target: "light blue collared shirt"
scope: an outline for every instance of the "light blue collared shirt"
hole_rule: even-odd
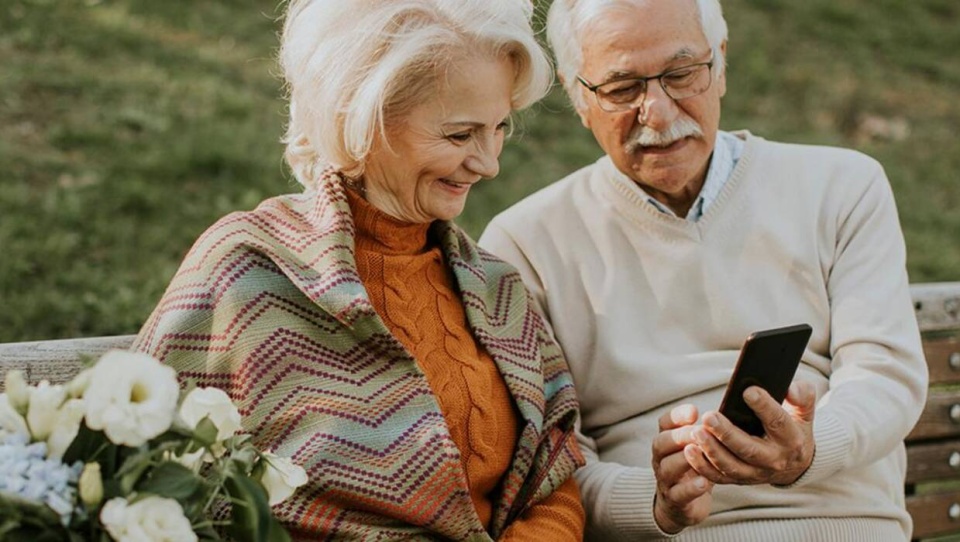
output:
[[[728,132],[718,130],[716,142],[705,180],[700,192],[687,214],[686,219],[691,222],[697,222],[715,200],[730,177],[743,151],[744,141]],[[662,212],[673,216],[677,216],[673,211],[649,195],[639,186],[637,187],[647,195],[647,201],[653,205]]]

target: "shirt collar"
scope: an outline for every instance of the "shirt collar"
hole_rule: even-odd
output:
[[[730,177],[743,151],[744,141],[728,132],[718,131],[716,141],[705,180],[700,192],[686,216],[686,221],[697,222],[715,200]],[[645,195],[647,201],[663,213],[676,216],[673,211],[649,195],[642,188],[637,186]]]

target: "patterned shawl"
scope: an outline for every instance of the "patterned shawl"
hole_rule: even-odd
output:
[[[467,319],[476,339],[493,357],[519,410],[522,426],[510,468],[505,475],[488,534],[482,526],[469,495],[458,451],[422,370],[376,314],[358,275],[353,252],[355,230],[343,186],[334,174],[327,174],[316,190],[269,199],[250,212],[234,213],[220,220],[199,238],[136,340],[133,349],[153,355],[178,370],[181,382],[224,389],[241,409],[245,428],[260,445],[305,466],[310,482],[273,510],[297,539],[335,539],[445,538],[480,541],[498,537],[526,508],[550,495],[583,461],[571,437],[578,406],[562,353],[547,333],[514,269],[479,248],[451,222],[437,222],[433,226],[462,297]]]

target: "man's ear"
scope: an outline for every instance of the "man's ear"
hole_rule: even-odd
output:
[[[576,111],[580,119],[582,124],[585,128],[590,129],[590,125],[589,118],[585,109],[577,104],[582,103],[582,100],[573,100],[571,96],[571,100]],[[560,83],[563,88],[566,88],[566,82],[564,77],[562,73],[560,73],[558,69],[557,76]]]
[[[722,72],[716,83],[718,86],[719,97],[724,97],[726,90],[726,75],[727,71],[726,58],[726,48],[727,42],[725,39],[720,46],[720,53],[722,57],[724,67]]]
[[[581,107],[575,104],[574,105],[575,108],[583,126],[587,129],[591,129],[589,117],[586,113],[585,107]]]

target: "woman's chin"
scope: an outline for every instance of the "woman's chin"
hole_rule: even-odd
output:
[[[437,202],[438,204],[434,206],[430,213],[434,220],[442,220],[447,221],[455,219],[463,212],[465,205],[465,198],[460,198],[459,201],[451,201]]]

